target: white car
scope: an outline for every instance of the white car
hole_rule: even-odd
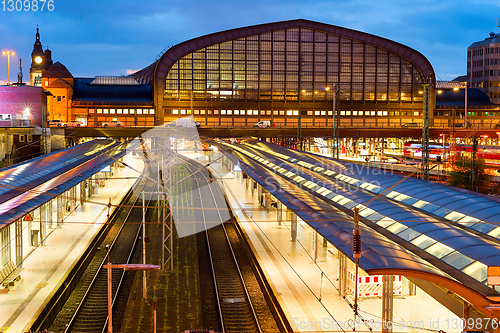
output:
[[[106,122],[101,124],[102,127],[120,127],[124,124],[123,123],[117,120],[113,120],[113,121]]]
[[[53,120],[49,121],[49,127],[66,127],[66,124],[61,120]]]
[[[71,121],[65,124],[65,126],[70,127],[81,127],[85,125],[81,122],[76,120],[75,121]]]
[[[255,124],[254,123],[254,127],[265,128],[267,128],[271,126],[271,125],[270,121],[261,121],[259,122]]]

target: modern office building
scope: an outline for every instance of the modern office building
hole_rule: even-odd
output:
[[[500,103],[500,33],[496,33],[490,32],[488,38],[482,41],[476,42],[470,45],[467,50],[467,80],[469,87],[481,89],[488,94],[488,95],[494,103]]]

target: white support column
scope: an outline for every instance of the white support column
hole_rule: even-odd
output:
[[[339,283],[339,292],[340,296],[344,296],[346,295],[347,283],[347,259],[345,255],[342,252],[338,251],[339,267],[339,275],[338,279]]]
[[[90,198],[93,194],[93,186],[92,177],[93,176],[89,177],[86,181],[88,193],[88,198]]]
[[[314,263],[315,262],[317,261],[318,249],[318,234],[316,230],[311,228],[311,255],[313,259]]]
[[[53,222],[53,199],[48,202],[47,203],[47,227],[52,229],[53,227],[54,229]]]
[[[85,180],[81,182],[80,183],[80,205],[83,206],[85,201],[86,201],[86,193],[85,184]]]
[[[393,331],[393,322],[394,324],[393,317],[393,281],[394,275],[383,275],[383,284],[382,307],[382,333],[389,333]]]
[[[72,214],[75,209],[76,205],[76,186],[73,186],[70,190],[70,196],[69,200],[70,202],[70,213]]]
[[[22,219],[19,219],[15,221],[15,239],[16,259],[16,266],[20,265],[22,264],[23,256],[23,248],[22,227]]]
[[[63,209],[65,209],[65,207],[63,205],[65,204],[65,201],[63,197],[64,194],[60,194],[62,195],[57,196],[57,227],[62,227],[63,219]],[[64,204],[63,203],[64,201]]]
[[[40,216],[39,241],[41,246],[44,246],[45,244],[46,231],[47,211],[47,206],[46,204],[42,204],[40,207]]]
[[[408,296],[415,296],[417,294],[416,289],[416,283],[415,285],[412,281],[408,280]]]
[[[295,242],[297,237],[297,215],[291,210],[287,208],[287,213],[291,214],[290,215],[291,227],[291,237],[293,242]]]
[[[277,205],[277,218],[278,224],[280,227],[282,220],[282,212],[283,206],[282,202],[278,200]]]

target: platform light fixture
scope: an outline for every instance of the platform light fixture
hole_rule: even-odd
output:
[[[15,52],[11,51],[3,51],[2,53],[3,55],[7,55],[8,63],[8,85],[10,85],[10,57],[11,55],[15,55]]]

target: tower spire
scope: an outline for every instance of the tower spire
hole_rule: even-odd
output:
[[[37,26],[36,31],[37,29],[36,36],[36,42],[40,43],[40,36],[39,32],[38,23]]]

